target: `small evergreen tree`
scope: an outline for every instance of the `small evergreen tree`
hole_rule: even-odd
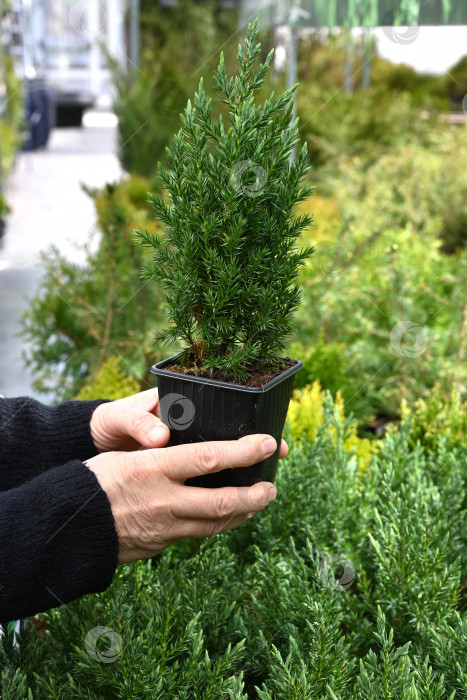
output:
[[[153,263],[143,274],[159,282],[164,293],[169,318],[173,325],[156,335],[156,342],[166,343],[181,340],[187,345],[180,357],[180,364],[191,361],[196,368],[212,373],[216,369],[243,379],[263,361],[274,363],[294,327],[292,317],[300,302],[301,295],[296,280],[300,265],[314,251],[310,247],[300,250],[294,245],[301,232],[312,223],[312,216],[296,216],[296,205],[309,196],[313,188],[301,184],[309,168],[305,144],[296,161],[290,165],[290,155],[298,141],[298,120],[292,121],[292,101],[297,85],[275,98],[274,93],[260,106],[256,106],[254,94],[264,82],[272,57],[272,50],[263,63],[256,64],[261,48],[257,42],[257,20],[248,30],[244,48],[238,47],[238,70],[235,78],[227,76],[222,53],[215,78],[216,91],[226,106],[228,126],[221,113],[215,121],[201,80],[193,104],[189,100],[181,121],[182,125],[167,153],[168,169],[158,165],[162,181],[167,190],[169,202],[158,196],[150,195],[156,215],[166,226],[166,234],[160,237],[141,229],[136,231],[137,241],[154,249]]]

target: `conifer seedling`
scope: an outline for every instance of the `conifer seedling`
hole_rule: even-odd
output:
[[[298,120],[292,120],[294,86],[276,98],[273,92],[262,104],[256,104],[255,94],[263,84],[273,56],[272,50],[261,64],[257,21],[248,28],[244,47],[238,47],[238,67],[236,77],[227,76],[222,53],[214,78],[216,91],[226,108],[215,119],[201,79],[192,104],[189,100],[172,146],[167,149],[167,168],[158,167],[168,197],[149,195],[157,217],[166,227],[161,236],[138,230],[136,241],[153,249],[153,264],[143,274],[160,284],[171,324],[155,336],[158,343],[184,342],[183,351],[153,366],[152,370],[158,377],[161,418],[171,429],[170,445],[207,440],[232,440],[251,433],[270,433],[279,445],[273,456],[251,467],[227,470],[189,480],[203,486],[244,485],[275,479],[281,437],[295,375],[303,363],[280,355],[294,328],[293,317],[301,299],[297,279],[300,266],[313,253],[313,248],[298,249],[297,238],[313,222],[310,215],[299,216],[296,206],[310,195],[313,188],[302,185],[309,168],[305,144],[294,163],[289,158],[298,141]]]
[[[300,265],[312,252],[313,248],[297,249],[296,242],[302,231],[312,223],[311,215],[297,216],[297,205],[311,194],[312,188],[301,184],[309,168],[305,143],[294,163],[290,164],[290,154],[298,142],[298,120],[292,122],[292,101],[297,85],[276,98],[273,93],[261,106],[255,104],[255,93],[263,83],[273,56],[272,50],[262,64],[258,60],[261,51],[256,20],[248,29],[244,48],[238,47],[238,71],[235,77],[227,77],[222,53],[215,77],[216,89],[227,109],[227,120],[221,114],[215,119],[201,79],[193,102],[188,102],[172,147],[167,148],[168,168],[158,168],[169,199],[150,194],[156,216],[166,227],[162,237],[143,230],[135,232],[139,241],[153,249],[153,263],[143,274],[161,284],[171,325],[156,336],[156,342],[167,344],[181,339],[186,346],[179,359],[179,366],[198,375],[246,381],[256,370],[281,366],[279,355],[294,328],[293,315],[300,302],[300,292],[296,280]]]

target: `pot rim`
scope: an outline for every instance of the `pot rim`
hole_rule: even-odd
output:
[[[243,391],[251,393],[264,393],[271,389],[296,373],[303,367],[303,363],[297,359],[294,360],[294,365],[267,382],[261,387],[247,387],[243,385],[223,381],[204,377],[199,377],[165,370],[163,367],[172,362],[180,356],[180,352],[153,365],[150,370],[153,374],[179,380],[211,385],[239,391]],[[290,358],[280,357],[280,359],[292,359]]]

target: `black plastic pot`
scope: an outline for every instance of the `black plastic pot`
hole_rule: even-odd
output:
[[[228,485],[247,486],[260,481],[274,482],[276,474],[282,433],[293,388],[294,376],[304,365],[296,359],[294,365],[259,388],[182,374],[163,369],[175,362],[179,356],[175,355],[154,365],[151,370],[157,377],[161,415],[162,420],[170,429],[169,446],[215,440],[231,440],[251,434],[264,433],[272,435],[277,440],[278,448],[272,456],[250,467],[232,468],[186,480],[186,484],[215,488]]]

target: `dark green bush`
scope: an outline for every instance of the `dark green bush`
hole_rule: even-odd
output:
[[[438,111],[448,111],[450,104],[445,76],[418,73],[415,69],[404,63],[395,64],[387,60],[378,57],[373,61],[372,70],[372,81],[377,85],[392,93],[394,100],[398,99],[397,93],[405,93],[410,99],[412,104],[427,109],[434,109]],[[419,114],[417,121],[421,118]]]
[[[452,699],[467,697],[467,625],[464,581],[467,573],[466,530],[467,447],[448,447],[441,439],[433,449],[410,448],[410,425],[381,442],[379,453],[366,470],[358,470],[355,458],[344,449],[346,427],[334,416],[332,403],[327,403],[325,424],[313,443],[292,444],[290,456],[279,466],[277,501],[240,528],[202,543],[186,540],[151,561],[120,567],[110,590],[39,616],[48,625],[44,639],[34,629],[15,652],[10,633],[3,645],[3,700],[27,698],[28,686],[35,698],[143,699],[192,698],[284,700],[318,698]],[[110,638],[101,638],[94,655],[113,653],[114,663],[102,663],[85,651],[85,637],[98,625],[114,631],[114,647],[108,650]],[[333,422],[339,439],[329,430]]]
[[[354,360],[351,353],[344,342],[326,342],[321,334],[312,345],[296,341],[292,342],[287,349],[287,355],[294,358],[298,358],[303,362],[304,368],[295,376],[294,389],[300,389],[312,384],[315,380],[319,381],[323,389],[328,390],[335,397],[337,392],[340,392],[348,410],[358,417],[360,422],[367,422],[373,417],[377,396],[369,389],[364,393],[357,390],[355,378],[360,370],[360,363]]]

